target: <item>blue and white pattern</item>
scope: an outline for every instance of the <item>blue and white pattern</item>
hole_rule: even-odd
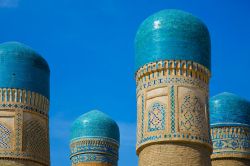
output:
[[[4,125],[0,124],[0,149],[10,149],[11,147],[12,132],[6,127]]]
[[[115,159],[111,156],[103,154],[81,154],[74,156],[71,158],[72,164],[73,165],[81,163],[107,163],[112,165],[113,166],[117,166],[117,160]]]
[[[171,121],[171,132],[174,133],[176,132],[175,123],[175,95],[174,86],[171,86],[170,91],[170,99],[171,111],[170,115],[171,113],[170,117]]]
[[[240,154],[243,156],[249,157],[250,155],[250,130],[249,128],[241,127],[213,127],[211,130],[211,134],[213,145],[213,154],[220,155],[218,154],[224,155],[228,154],[226,155]]]
[[[148,130],[149,132],[153,131],[164,130],[165,128],[166,122],[165,117],[166,119],[166,112],[164,104],[161,104],[160,102],[156,102],[151,105],[153,106],[150,106],[148,113]]]

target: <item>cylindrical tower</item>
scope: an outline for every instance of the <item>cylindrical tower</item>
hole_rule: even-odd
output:
[[[9,42],[0,44],[0,165],[21,166],[49,166],[50,162],[48,118],[49,102],[49,84],[50,72],[48,64],[42,57],[27,46],[16,42]]]
[[[71,152],[70,157],[72,164],[72,166],[117,166],[118,158],[119,146],[120,136],[119,132],[119,128],[115,121],[105,114],[96,110],[94,110],[84,114],[74,121],[71,130],[71,135],[70,148]]]
[[[215,166],[250,166],[250,102],[236,95],[229,93],[222,93],[215,96],[210,99],[210,113],[211,117],[210,121],[211,127],[211,136],[213,144],[212,165]]]
[[[139,166],[182,166],[207,166],[211,165],[210,156],[212,152],[212,147],[209,133],[208,86],[210,75],[210,38],[208,30],[201,20],[188,13],[178,10],[163,10],[147,18],[141,25],[136,35],[135,43],[136,61],[137,107],[137,145],[136,150],[139,157]]]

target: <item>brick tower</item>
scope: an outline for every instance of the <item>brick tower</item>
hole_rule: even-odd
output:
[[[115,121],[105,114],[97,110],[93,110],[84,114],[78,118],[74,121],[71,130],[71,137],[70,148],[71,152],[70,157],[72,166],[117,166],[118,161],[119,143],[120,137],[119,132],[119,128]]]
[[[250,166],[250,102],[236,95],[229,93],[225,92],[215,96],[210,99],[210,111],[211,119],[210,123],[211,125],[211,135],[213,144],[212,165],[215,166]]]
[[[209,132],[209,121],[208,100],[210,72],[210,36],[207,28],[201,20],[188,13],[178,10],[163,10],[149,17],[142,23],[137,32],[135,41],[136,65],[137,107],[137,142],[136,151],[139,157],[139,166],[211,166],[210,156],[212,152],[212,147]]]
[[[48,119],[49,101],[49,82],[50,72],[48,64],[42,57],[27,46],[16,42],[10,42],[6,43],[0,44],[0,165],[11,166],[49,166],[50,164]]]

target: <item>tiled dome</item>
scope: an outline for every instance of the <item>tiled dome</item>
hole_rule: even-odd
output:
[[[119,143],[120,138],[119,129],[117,123],[108,116],[105,114],[97,110],[93,110],[84,114],[75,120],[71,128],[71,140],[82,138],[105,138],[112,139]]]
[[[234,94],[225,92],[211,98],[210,101],[210,123],[212,127],[217,126],[250,126],[250,102]]]
[[[34,51],[29,47],[23,44],[16,42],[8,42],[0,44],[0,87],[3,88],[13,88],[24,89],[40,93],[45,96],[49,98],[49,78],[50,72],[49,67],[45,59],[42,58],[39,54]]]
[[[136,70],[148,63],[163,60],[190,60],[199,63],[210,69],[210,38],[209,33],[207,28],[201,20],[194,16],[189,13],[183,11],[170,9],[158,12],[147,18],[141,25],[137,33],[135,41],[136,57]]]

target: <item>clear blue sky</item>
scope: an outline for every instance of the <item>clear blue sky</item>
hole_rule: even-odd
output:
[[[176,8],[190,12],[199,17],[208,25],[212,40],[212,75],[210,92],[211,96],[224,91],[233,92],[250,100],[250,78],[249,74],[250,58],[250,2],[246,0],[208,0],[204,1],[190,0],[120,0],[0,0],[0,42],[11,41],[20,41],[30,46],[45,57],[51,67],[51,92],[50,125],[51,157],[52,166],[69,166],[69,133],[70,125],[75,118],[92,109],[98,109],[108,114],[119,123],[121,132],[120,166],[137,166],[137,157],[135,153],[136,104],[135,95],[134,64],[134,37],[139,24],[148,16],[157,11],[168,8]]]

